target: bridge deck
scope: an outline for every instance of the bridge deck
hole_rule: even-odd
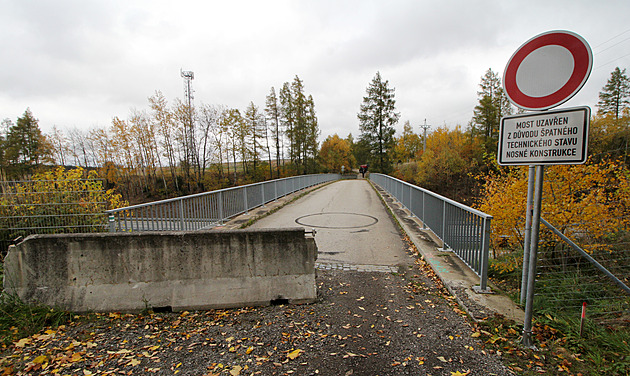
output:
[[[251,227],[256,228],[290,227],[301,226],[309,230],[314,228],[317,232],[315,237],[319,252],[318,259],[319,267],[336,269],[340,268],[355,269],[357,265],[374,266],[367,269],[382,270],[377,266],[388,266],[393,267],[409,263],[409,259],[405,251],[406,247],[399,230],[378,195],[366,180],[342,180],[334,183],[313,192],[284,207],[274,214],[258,221]]]

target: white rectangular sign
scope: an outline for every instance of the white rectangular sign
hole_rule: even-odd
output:
[[[573,108],[509,116],[502,118],[499,137],[498,161],[499,165],[543,165],[566,164],[581,164],[585,162],[587,157],[588,135],[590,120],[590,108],[586,106]]]

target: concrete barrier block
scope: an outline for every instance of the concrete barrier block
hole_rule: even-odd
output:
[[[5,272],[4,287],[7,292],[16,294],[26,302],[58,306],[73,311],[137,311],[150,307],[176,310],[219,308],[270,304],[274,299],[297,303],[313,302],[316,298],[315,267],[317,251],[314,239],[306,237],[303,228],[275,229],[184,232],[32,235],[10,249],[5,259]]]

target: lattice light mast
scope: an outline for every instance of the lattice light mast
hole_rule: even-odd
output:
[[[420,129],[421,127],[424,131],[423,138],[423,154],[426,150],[426,138],[427,128],[428,130],[431,126],[432,125],[427,125],[426,120],[425,118],[424,123],[424,125],[420,125]]]
[[[190,167],[195,165],[195,158],[194,153],[195,149],[194,124],[194,113],[193,106],[194,92],[192,88],[192,81],[194,78],[194,72],[190,71],[184,71],[180,68],[180,74],[184,81],[184,94],[187,107],[188,117],[187,122],[189,123],[184,128],[184,136],[185,140],[184,145],[186,160],[185,173],[190,183]]]
[[[182,75],[180,76],[184,78],[184,92],[186,100],[189,107],[192,107],[192,101],[194,98],[192,87],[192,81],[194,78],[194,72],[190,71],[184,71],[180,68],[180,74]]]

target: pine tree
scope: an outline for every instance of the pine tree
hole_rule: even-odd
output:
[[[615,119],[619,119],[620,116],[624,109],[627,109],[630,103],[630,79],[625,75],[626,69],[620,70],[620,68],[616,67],[608,81],[599,94],[599,101],[597,105],[598,109],[598,114],[602,115],[611,114],[615,115]]]
[[[306,102],[306,127],[304,141],[304,151],[305,173],[311,172],[315,172],[316,166],[315,159],[318,153],[318,144],[317,140],[320,134],[318,122],[316,114],[314,100],[311,94],[309,95]]]
[[[317,138],[319,135],[319,128],[316,115],[314,101],[311,95],[307,96],[304,92],[304,87],[303,82],[297,75],[291,84],[285,83],[280,93],[280,118],[289,142],[288,152],[292,163],[298,173],[307,173],[315,170],[315,158],[318,152]]]
[[[17,118],[17,123],[9,128],[6,140],[5,158],[10,164],[10,173],[15,177],[25,177],[33,173],[37,167],[50,158],[51,154],[50,148],[39,128],[38,119],[35,118],[28,107],[21,118]]]
[[[5,181],[7,178],[7,168],[9,167],[9,163],[7,159],[7,150],[6,150],[8,146],[7,141],[9,130],[13,126],[13,122],[9,119],[5,117],[0,124],[0,180]]]
[[[383,81],[378,71],[366,91],[367,95],[363,99],[358,116],[361,131],[360,140],[366,143],[375,159],[372,161],[373,165],[373,170],[381,172],[389,172],[391,164],[388,152],[394,147],[394,137],[395,131],[394,126],[399,119],[400,113],[395,112],[395,104],[394,93],[395,89],[388,87],[388,81]]]
[[[293,151],[292,151],[294,143],[293,136],[294,119],[293,102],[291,88],[288,82],[285,82],[282,87],[279,93],[280,109],[280,122],[288,139],[288,153],[289,159],[293,164]]]
[[[291,85],[292,106],[294,122],[293,126],[290,131],[290,138],[293,142],[291,148],[291,156],[295,163],[298,171],[300,171],[305,165],[304,151],[305,143],[304,144],[307,125],[307,120],[306,97],[304,93],[304,88],[303,83],[297,75]]]
[[[281,148],[281,142],[282,134],[280,126],[280,109],[278,105],[278,100],[275,91],[274,87],[272,87],[269,94],[266,99],[266,106],[265,110],[266,114],[271,126],[271,135],[273,139],[275,145],[276,155],[276,162],[277,178],[281,177],[280,176],[280,170]]]
[[[251,101],[246,109],[244,117],[244,124],[246,124],[246,129],[248,133],[248,139],[247,143],[253,163],[253,174],[256,178],[258,171],[258,164],[260,161],[260,156],[262,147],[261,140],[264,136],[264,130],[262,127],[264,121],[263,116],[258,107]]]
[[[496,152],[496,147],[498,140],[498,136],[500,121],[502,117],[512,114],[514,110],[502,87],[499,75],[489,68],[481,79],[480,85],[481,91],[477,92],[479,100],[479,104],[475,107],[473,118],[471,123],[472,133],[483,138],[486,150]]]

